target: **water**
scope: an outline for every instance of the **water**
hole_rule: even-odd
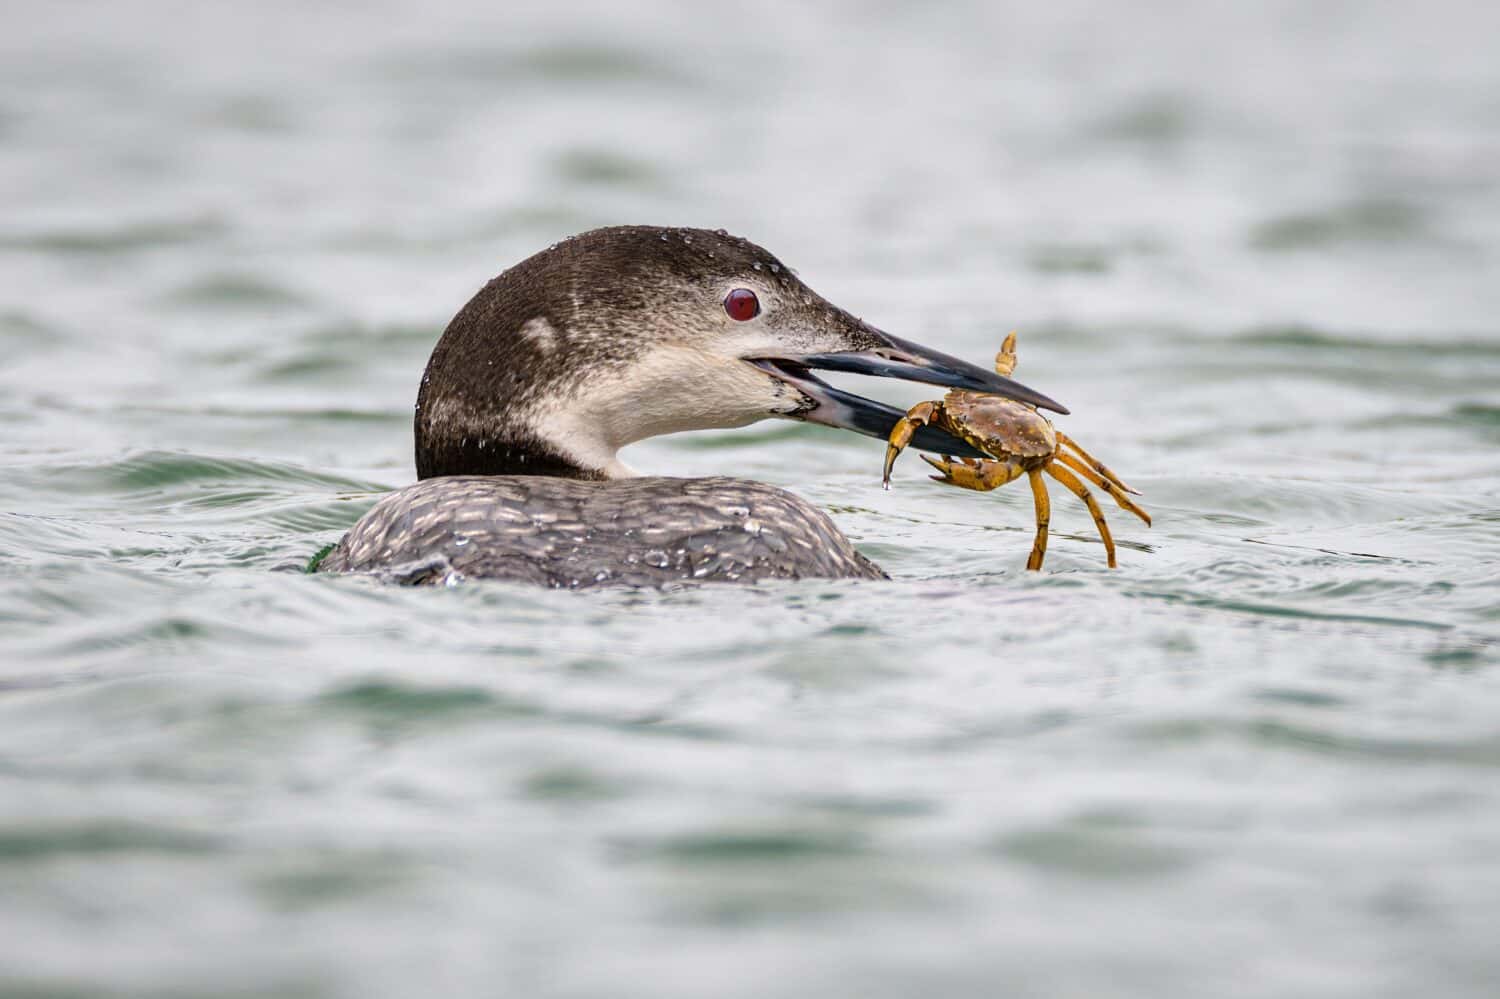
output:
[[[1011,5],[659,5],[22,5],[0,43],[0,993],[50,996],[777,995],[1483,996],[1500,980],[1500,572],[1500,16],[1475,4]],[[419,592],[275,571],[336,538],[381,491],[412,480],[410,414],[420,368],[445,321],[491,275],[555,239],[602,223],[724,226],[769,246],[820,292],[891,331],[984,362],[1009,328],[1021,330],[1019,377],[1073,407],[1061,426],[1144,490],[1154,528],[1107,510],[1123,548],[1111,574],[1083,509],[1059,491],[1046,573],[1022,572],[1030,534],[1025,488],[976,495],[931,485],[909,457],[883,493],[875,442],[788,423],[657,440],[626,455],[651,473],[736,473],[787,485],[821,505],[898,581],[579,595],[488,585]],[[902,406],[929,396],[917,386],[872,389]]]

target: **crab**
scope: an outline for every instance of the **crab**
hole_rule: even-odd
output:
[[[1084,449],[1055,428],[1034,406],[1002,397],[955,389],[941,401],[925,401],[911,408],[890,432],[882,482],[888,490],[893,463],[921,425],[931,424],[944,430],[991,457],[986,459],[920,456],[942,474],[931,476],[935,480],[978,491],[990,491],[1025,474],[1029,477],[1036,512],[1036,534],[1026,569],[1040,570],[1045,556],[1050,515],[1050,501],[1042,473],[1048,474],[1081,499],[1089,510],[1105,547],[1108,567],[1116,568],[1115,541],[1096,501],[1079,476],[1101,489],[1123,508],[1150,525],[1151,516],[1125,494],[1140,494]],[[1009,377],[1016,363],[1016,333],[1008,334],[995,361],[996,372]]]

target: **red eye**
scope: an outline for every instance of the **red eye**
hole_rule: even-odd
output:
[[[748,289],[740,288],[729,291],[724,300],[724,307],[727,314],[736,321],[747,321],[759,314],[760,309],[757,297],[754,292]]]

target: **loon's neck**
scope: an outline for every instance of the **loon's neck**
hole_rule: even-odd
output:
[[[414,416],[415,459],[418,479],[459,475],[531,475],[593,481],[634,477],[636,473],[619,461],[616,448],[608,441],[565,420],[523,421],[515,410],[528,408],[475,405],[451,393],[429,392],[429,383],[424,380]]]
[[[552,409],[537,398],[538,379],[558,381],[558,374],[547,366],[552,357],[522,336],[500,338],[499,364],[489,355],[498,345],[482,340],[480,349],[455,350],[455,331],[463,332],[475,323],[473,301],[455,319],[433,351],[420,386],[414,416],[415,459],[418,479],[459,475],[532,475],[584,480],[598,480],[631,476],[631,471],[617,461],[612,447],[569,433],[569,428],[538,425],[538,417]]]

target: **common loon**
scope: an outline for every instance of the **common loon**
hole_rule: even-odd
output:
[[[685,430],[736,427],[774,416],[818,423],[884,439],[904,414],[899,410],[834,388],[811,374],[814,369],[874,375],[993,393],[1064,413],[1062,405],[1001,375],[879,330],[819,297],[779,260],[754,243],[719,230],[625,226],[592,230],[555,244],[503,272],[478,292],[447,326],[428,362],[414,411],[417,483],[384,496],[316,565],[318,571],[371,573],[404,583],[450,583],[466,578],[499,578],[567,588],[658,585],[680,580],[748,582],[768,578],[887,578],[881,569],[858,552],[824,513],[783,489],[741,479],[638,477],[616,457],[620,448],[648,437]],[[918,449],[974,458],[984,455],[942,430],[927,425],[911,441]]]

